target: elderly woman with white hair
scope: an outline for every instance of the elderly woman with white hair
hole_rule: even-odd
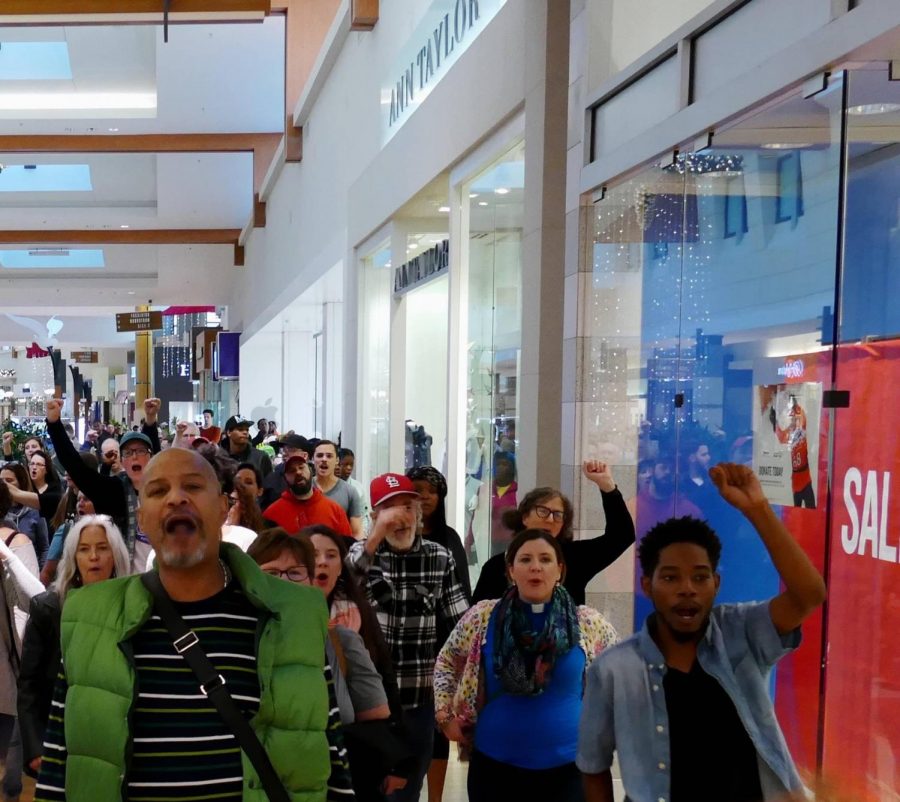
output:
[[[77,588],[114,577],[127,576],[130,572],[130,560],[122,534],[108,515],[87,515],[80,518],[66,537],[56,579],[50,589],[32,598],[28,623],[24,635],[18,685],[18,710],[25,765],[33,772],[38,771],[42,752],[43,736],[50,712],[52,694],[60,663],[60,622],[62,608],[68,594]]]
[[[188,449],[193,448],[194,441],[201,437],[200,430],[196,423],[189,421],[183,420],[176,423],[176,433],[172,443],[172,447]]]

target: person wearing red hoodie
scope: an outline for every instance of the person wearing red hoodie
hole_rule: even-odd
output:
[[[287,489],[283,491],[280,497],[263,511],[263,517],[274,526],[279,526],[292,535],[297,534],[304,527],[316,524],[325,524],[338,533],[353,538],[349,519],[341,506],[324,495],[313,482],[310,466],[305,456],[299,454],[290,457],[284,464],[284,478],[287,484]]]

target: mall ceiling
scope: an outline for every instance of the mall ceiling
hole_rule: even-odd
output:
[[[0,256],[0,345],[29,343],[36,337],[20,318],[33,319],[41,329],[52,315],[64,323],[56,338],[62,345],[92,347],[121,345],[134,337],[116,334],[112,314],[149,302],[156,306],[227,303],[235,271],[242,270],[241,232],[264,223],[265,205],[255,202],[262,180],[283,138],[285,125],[285,16],[271,12],[271,0],[171,0],[169,26],[162,25],[162,0],[83,0],[4,0],[0,7]]]

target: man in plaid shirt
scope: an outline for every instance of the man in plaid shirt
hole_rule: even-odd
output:
[[[419,536],[420,510],[418,496],[411,481],[401,474],[388,473],[372,479],[370,490],[372,526],[367,541],[354,544],[348,557],[354,569],[363,576],[368,599],[372,602],[391,651],[405,714],[410,746],[418,760],[417,768],[404,789],[393,794],[394,802],[417,802],[431,758],[435,725],[432,683],[435,655],[441,644],[437,642],[438,622],[442,624],[445,632],[451,631],[468,607],[465,591],[456,578],[454,558],[446,548]]]

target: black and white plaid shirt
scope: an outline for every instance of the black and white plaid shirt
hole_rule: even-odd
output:
[[[363,575],[368,598],[373,605],[391,652],[403,706],[412,707],[431,703],[433,674],[436,653],[442,644],[437,643],[437,623],[442,623],[445,632],[451,631],[468,608],[466,593],[456,577],[454,560],[449,551],[439,544],[417,537],[411,549],[403,553],[393,551],[386,542],[380,543],[373,556],[367,553],[362,542],[355,543],[350,549],[350,560],[355,570]]]

